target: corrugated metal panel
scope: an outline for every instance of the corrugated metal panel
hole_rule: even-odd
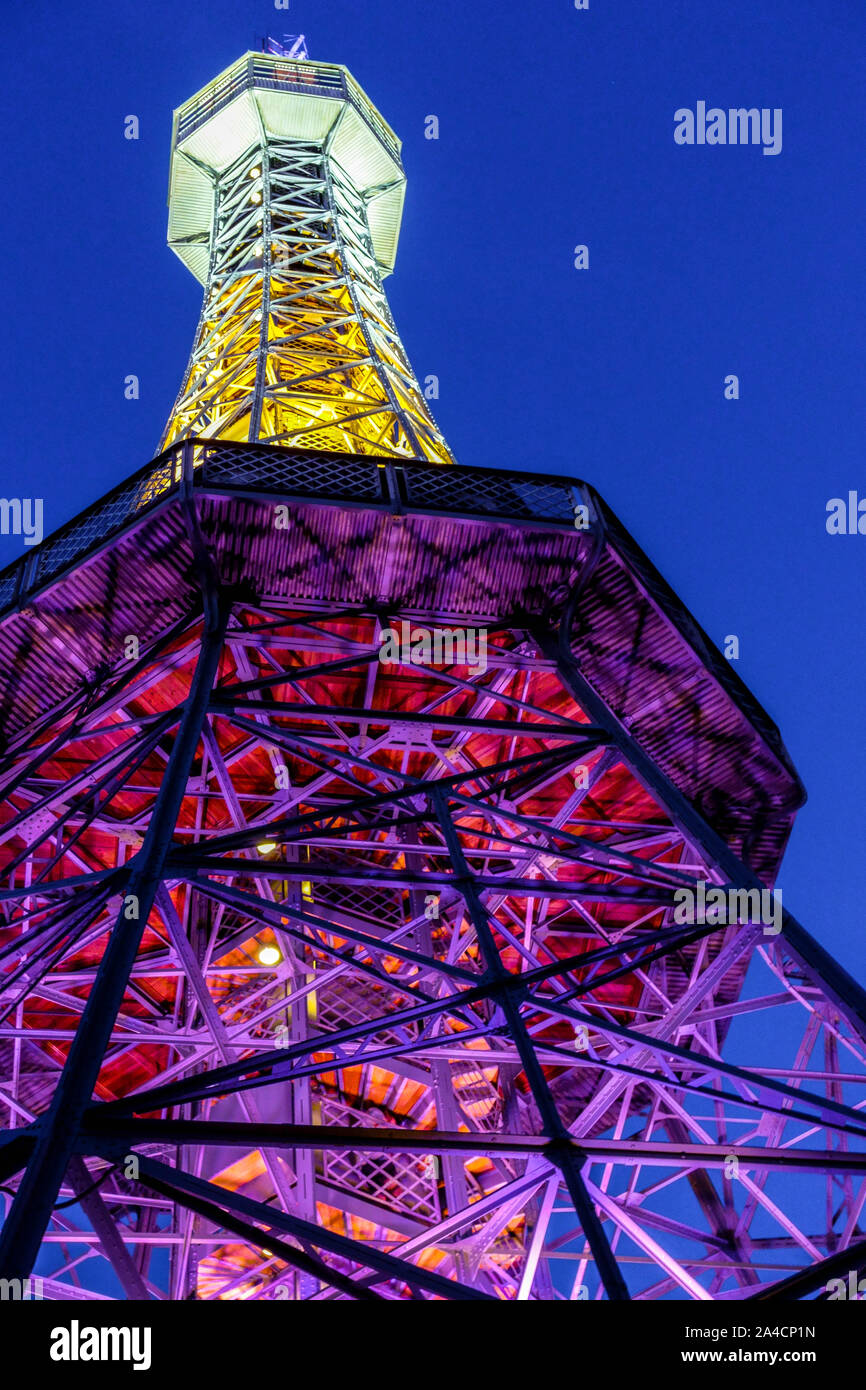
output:
[[[400,157],[402,143],[396,133],[348,69],[343,66],[342,70],[348,94],[361,111],[367,121],[373,128],[382,142],[396,158]]]
[[[288,598],[357,603],[372,599],[419,612],[474,616],[494,621],[520,600],[540,611],[554,586],[576,572],[583,543],[576,532],[539,532],[438,517],[407,516],[401,519],[382,513],[292,503],[289,528],[277,530],[274,521],[275,504],[210,496],[202,506],[202,529],[214,545],[228,583],[245,578],[266,593]]]
[[[632,574],[610,550],[603,557],[582,596],[572,647],[584,674],[653,759],[708,820],[758,872],[771,875],[778,864],[801,794],[800,786],[672,624],[641,591]]]
[[[377,259],[387,273],[394,267],[405,187],[401,169],[353,107],[340,100],[294,93],[258,89],[244,92],[215,114],[177,147],[172,162],[168,241],[199,281],[205,282],[209,256],[203,246],[190,246],[188,239],[197,236],[210,238],[214,188],[204,172],[182,156],[187,153],[218,173],[261,138],[257,109],[267,132],[273,137],[324,142],[342,110],[346,111],[333,145],[334,156],[361,192],[384,183],[395,185],[369,203],[370,230]]]
[[[341,97],[334,98],[314,97],[294,93],[255,89],[255,96],[266,133],[281,138],[322,142],[330,131],[344,104]]]
[[[206,283],[210,260],[208,246],[182,246],[176,245],[172,248],[198,281],[202,284]]]
[[[245,90],[231,102],[195,131],[179,147],[210,168],[220,172],[261,138],[254,99],[250,91]]]
[[[180,509],[175,506],[161,511],[131,533],[127,532],[112,545],[31,601],[27,609],[9,615],[0,625],[0,703],[4,730],[8,737],[87,684],[87,675],[102,667],[119,668],[124,659],[123,640],[126,634],[138,635],[144,646],[192,607],[195,591],[191,576],[192,559],[186,541]]]
[[[209,229],[213,206],[214,186],[204,171],[189,162],[182,153],[177,153],[172,163],[169,224],[169,240]]]
[[[209,259],[209,248],[213,203],[213,185],[204,172],[190,163],[181,154],[173,157],[169,206],[168,243],[201,282],[205,282]],[[202,241],[191,245],[188,240],[198,236]]]
[[[380,184],[390,183],[401,175],[402,170],[396,159],[391,157],[354,108],[349,106],[336,134],[331,149],[332,155],[362,191]]]
[[[178,119],[182,119],[189,111],[207,97],[214,97],[246,69],[248,60],[253,55],[251,51],[247,51],[242,57],[236,60],[218,74],[184,102],[178,109],[175,114]]]
[[[405,180],[401,180],[396,186],[370,199],[367,205],[368,224],[379,265],[385,273],[390,273],[395,263],[406,188]]]

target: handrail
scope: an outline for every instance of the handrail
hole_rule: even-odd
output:
[[[395,133],[386,123],[359,85],[344,68],[334,65],[297,62],[274,55],[248,55],[202,92],[182,105],[177,112],[176,142],[180,143],[233,100],[241,91],[262,88],[273,90],[293,90],[309,95],[343,99],[351,103],[389,151],[399,160],[400,142]]]
[[[456,515],[494,522],[574,532],[574,489],[586,490],[586,485],[572,476],[429,463],[421,460],[334,453],[273,445],[196,438],[178,442],[0,572],[0,618],[16,610],[126,528],[187,487],[205,492],[268,495],[316,504],[379,509],[394,514]],[[791,765],[776,725],[593,488],[589,490],[593,508],[603,518],[608,544],[636,574],[655,608],[668,616],[683,638],[789,770]],[[289,467],[293,483],[278,475]],[[228,465],[234,460],[242,466],[233,471]]]
[[[431,464],[415,460],[381,459],[371,455],[351,455],[230,441],[197,439],[177,442],[24,555],[0,570],[0,614],[25,604],[30,593],[40,589],[120,531],[178,490],[183,476],[183,452],[186,447],[193,462],[188,472],[193,487],[208,486],[206,462],[245,457],[250,462],[314,465],[333,476],[334,487],[321,487],[322,500],[341,498],[341,473],[364,466],[381,478],[380,494],[372,505],[446,512],[453,509],[445,495],[425,501],[412,495],[416,489],[433,488],[460,495],[458,509],[472,515],[471,495],[478,497],[477,515],[506,520],[534,520],[572,526],[571,479],[548,475]],[[535,487],[553,488],[562,501],[561,518],[532,506],[527,489]],[[352,502],[353,488],[348,487],[344,501]],[[488,505],[482,507],[486,485]],[[315,488],[306,494],[315,500]],[[291,496],[291,489],[277,489]],[[509,507],[509,493],[516,501]]]

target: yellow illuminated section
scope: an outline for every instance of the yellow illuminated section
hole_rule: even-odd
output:
[[[339,131],[338,102],[323,103],[312,77],[305,88],[293,82],[281,108],[272,88],[263,95],[244,90],[234,106],[217,110],[195,131],[196,151],[212,151],[220,139],[230,154],[240,142],[245,148],[226,163],[211,153],[212,168],[199,155],[174,154],[212,184],[203,310],[186,375],[161,443],[161,449],[192,436],[347,453],[454,462],[400,341],[382,285],[382,273],[367,212],[377,188],[364,188],[355,155],[361,136],[344,139],[346,163],[356,162],[351,174],[334,152],[340,142],[330,137],[312,139],[293,134],[327,118]],[[243,125],[248,109],[256,112],[259,136],[246,145]],[[357,124],[361,91],[352,83],[345,104]],[[371,140],[372,118],[361,134]],[[284,61],[277,74],[292,70]],[[281,132],[266,130],[267,119]]]

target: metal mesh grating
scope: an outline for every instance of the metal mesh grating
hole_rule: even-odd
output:
[[[318,1023],[323,1033],[333,1031],[378,1019],[383,1021],[375,1036],[378,1045],[400,1045],[407,1037],[418,1037],[421,1025],[416,1022],[402,1026],[400,1033],[386,1027],[388,1015],[401,1007],[405,997],[397,991],[387,994],[379,984],[345,975],[328,982],[317,991],[318,1009]]]
[[[573,490],[567,480],[503,475],[493,470],[412,463],[402,464],[390,459],[214,440],[191,442],[189,484],[194,487],[267,492],[284,497],[306,497],[353,505],[399,507],[398,487],[405,504],[423,511],[571,524],[573,520]],[[179,487],[184,445],[177,445],[154,465],[149,465],[27,555],[0,572],[0,611],[32,589],[55,577],[136,517],[140,511]]]
[[[338,500],[381,502],[385,499],[380,470],[374,461],[334,454],[311,455],[295,451],[268,447],[231,448],[217,445],[197,448],[197,458],[203,457],[205,483],[249,488],[253,485],[281,493],[333,498]]]
[[[61,530],[39,551],[35,582],[39,584],[59,571],[74,560],[85,555],[92,547],[118,529],[136,513],[166,493],[179,478],[179,465],[174,458],[169,458],[166,462],[109,493],[107,497],[77,520]]]
[[[464,1110],[483,1131],[495,1131],[501,1126],[502,1106],[501,1098],[497,1089],[482,1071],[463,1062],[451,1062],[450,1067],[452,1085]]]
[[[438,1193],[433,1175],[433,1168],[423,1155],[415,1156],[393,1152],[383,1153],[347,1151],[337,1152],[325,1150],[324,1155],[324,1175],[330,1183],[367,1197],[391,1208],[425,1220],[436,1220],[439,1215]],[[321,1101],[322,1124],[360,1128],[371,1127],[380,1128],[390,1124],[380,1111],[360,1113],[335,1099],[326,1098]]]
[[[571,489],[568,484],[530,479],[516,479],[491,470],[454,468],[436,468],[411,465],[404,470],[406,495],[410,504],[442,511],[504,516],[529,520],[542,519],[568,523],[573,520],[574,513]]]
[[[21,561],[16,561],[10,570],[0,573],[0,610],[13,602],[16,590],[17,579],[21,566]]]
[[[370,885],[354,885],[324,881],[315,883],[314,891],[317,900],[368,919],[370,923],[392,924],[395,929],[401,924],[402,897],[399,891]],[[338,863],[345,862],[332,855],[332,862]]]

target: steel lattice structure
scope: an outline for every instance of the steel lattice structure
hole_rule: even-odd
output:
[[[0,764],[0,1114],[0,1178],[8,1204],[0,1241],[0,1277],[23,1278],[38,1267],[49,1297],[355,1299],[798,1299],[866,1260],[861,1214],[866,1194],[866,1000],[861,990],[786,910],[778,933],[755,919],[679,921],[676,895],[709,884],[753,896],[774,882],[803,790],[775,727],[594,490],[571,478],[450,465],[388,315],[376,270],[393,258],[403,177],[395,138],[344,70],[250,54],[175,118],[171,239],[207,285],[193,360],[159,457],[0,577],[3,716]],[[485,661],[426,647],[433,632],[484,632]],[[268,260],[278,233],[310,240],[283,281]],[[371,139],[397,170],[377,193]],[[209,187],[214,224],[197,228],[199,178]],[[193,185],[176,172],[189,139],[198,138]],[[245,189],[262,177],[262,203],[245,204]],[[386,631],[406,640],[385,660]]]
[[[177,112],[172,161],[169,242],[206,286],[202,314],[187,373],[161,446],[191,435],[287,444],[316,449],[453,462],[398,338],[381,280],[392,269],[405,185],[397,138],[344,68],[249,54]]]

